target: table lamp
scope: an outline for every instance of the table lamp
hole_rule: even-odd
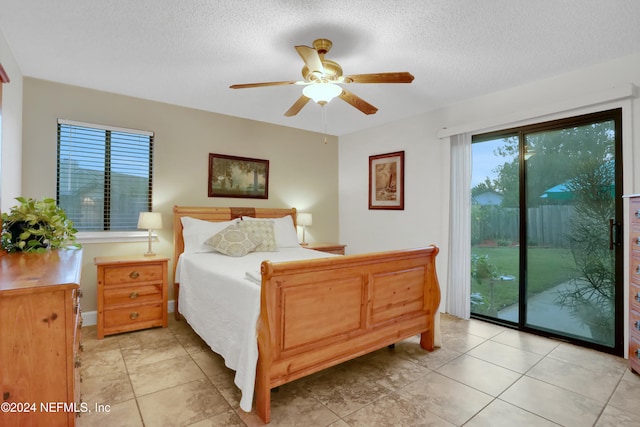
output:
[[[137,227],[139,229],[148,229],[148,251],[143,255],[148,256],[153,256],[156,254],[152,250],[152,230],[157,230],[162,228],[162,221],[160,213],[152,212],[140,212]]]

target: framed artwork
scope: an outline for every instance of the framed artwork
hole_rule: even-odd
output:
[[[369,209],[398,210],[404,210],[404,151],[400,151],[391,153],[369,156]]]
[[[209,153],[209,159],[208,182],[208,197],[222,197],[268,199],[269,160],[264,160]]]

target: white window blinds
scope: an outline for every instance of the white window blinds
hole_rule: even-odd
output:
[[[149,132],[76,122],[59,119],[57,137],[57,204],[64,209],[78,231],[120,231],[136,229],[139,212],[151,211],[152,196],[153,146],[153,133]]]

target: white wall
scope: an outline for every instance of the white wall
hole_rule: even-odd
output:
[[[22,192],[25,197],[53,197],[56,193],[57,118],[61,118],[155,132],[154,144],[153,209],[163,215],[163,227],[153,248],[156,253],[173,258],[173,206],[223,206],[292,207],[313,213],[313,226],[307,229],[307,240],[336,242],[338,238],[338,147],[337,137],[328,137],[326,145],[321,134],[130,97],[24,77],[23,150]],[[208,153],[215,153],[269,160],[269,199],[209,198],[207,193]],[[84,311],[96,310],[96,267],[92,264],[95,256],[142,254],[146,251],[146,242],[85,244],[82,280]],[[170,267],[177,260],[171,258]],[[170,289],[170,300],[174,292]]]
[[[478,133],[618,107],[623,107],[623,145],[624,193],[640,193],[640,176],[635,170],[640,163],[640,103],[637,98],[605,101],[611,93],[617,93],[617,88],[628,87],[630,83],[640,87],[640,55],[636,54],[556,77],[465,101],[403,121],[341,137],[339,145],[340,179],[340,241],[347,244],[351,253],[411,247],[434,243],[441,247],[437,267],[443,297],[441,307],[445,307],[447,293],[449,189],[449,153],[448,138],[438,139],[438,132],[445,134],[448,129]],[[382,211],[368,210],[367,188],[368,184],[368,157],[374,154],[405,150],[405,211]]]
[[[16,203],[14,198],[21,195],[21,170],[22,166],[21,157],[22,138],[23,76],[17,65],[13,55],[5,41],[4,37],[0,32],[0,62],[11,80],[8,84],[3,85],[2,92],[2,127],[0,135],[0,211],[5,211]]]

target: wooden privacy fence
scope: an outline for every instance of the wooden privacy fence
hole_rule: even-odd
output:
[[[527,235],[527,244],[540,246],[569,247],[567,236],[570,231],[570,222],[575,208],[570,205],[543,205],[538,207],[527,208],[527,217],[528,226]],[[503,208],[496,206],[481,206],[475,208],[480,210],[482,215],[472,215],[472,232],[474,236],[475,243],[486,241],[495,241],[499,244],[510,245],[519,243],[519,208]]]

